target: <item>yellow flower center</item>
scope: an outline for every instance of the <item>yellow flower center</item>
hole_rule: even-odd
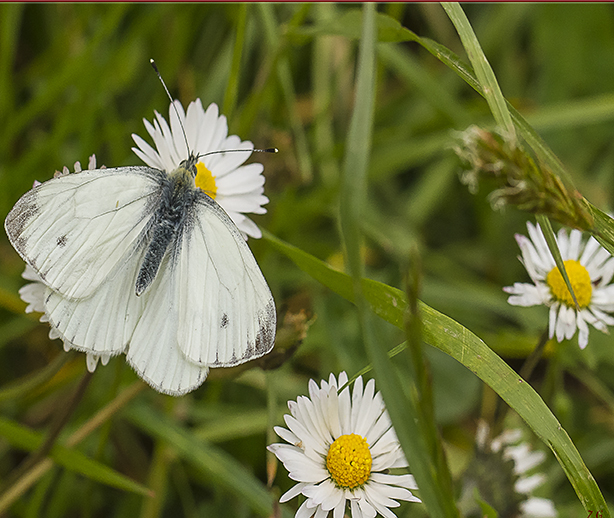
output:
[[[565,269],[570,281],[575,297],[580,308],[587,307],[591,301],[592,293],[592,286],[590,276],[586,268],[577,261],[572,259],[564,261]],[[567,306],[574,307],[573,299],[569,290],[557,266],[555,266],[547,275],[546,280],[553,296],[558,300],[566,304]]]
[[[201,161],[196,164],[197,174],[195,180],[196,187],[198,187],[213,199],[216,199],[217,189],[215,179],[211,172]]]
[[[355,434],[341,436],[332,443],[329,449],[326,460],[326,465],[331,477],[337,486],[344,488],[353,489],[364,484],[368,479],[371,471],[372,459],[368,444],[362,436]]]

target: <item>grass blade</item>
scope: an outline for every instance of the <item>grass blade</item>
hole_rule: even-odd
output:
[[[176,449],[180,457],[203,473],[214,483],[223,487],[245,501],[259,516],[270,516],[273,508],[273,498],[264,485],[250,473],[235,459],[220,449],[211,445],[197,437],[164,415],[145,405],[135,405],[124,414],[130,421],[152,437],[165,441]]]
[[[122,490],[144,495],[150,495],[150,489],[101,463],[91,459],[79,451],[55,443],[49,455],[58,465],[81,474],[93,480]],[[36,451],[45,440],[43,435],[6,418],[0,418],[0,436],[4,437],[13,447],[28,451]]]
[[[342,183],[340,219],[347,260],[353,283],[354,299],[357,307],[365,347],[374,369],[379,388],[382,393],[395,430],[419,486],[421,498],[433,518],[458,516],[454,501],[449,473],[444,463],[437,463],[434,459],[435,455],[443,458],[438,436],[431,435],[435,429],[432,408],[430,414],[420,407],[419,401],[424,400],[423,386],[418,386],[415,375],[403,383],[399,372],[391,361],[386,350],[376,338],[376,323],[369,311],[362,291],[363,287],[361,281],[363,269],[360,255],[361,231],[359,222],[366,206],[367,176],[370,158],[375,94],[375,4],[365,4],[363,9],[362,32],[358,60],[355,103],[348,134]]]
[[[445,2],[441,4],[456,28],[473,67],[477,78],[482,88],[483,93],[497,123],[510,139],[515,137],[515,129],[507,105],[493,71],[467,18],[459,3],[449,3]]]

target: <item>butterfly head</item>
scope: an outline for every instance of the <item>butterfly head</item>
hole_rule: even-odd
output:
[[[178,168],[172,174],[178,174],[185,175],[187,181],[188,176],[191,179],[193,187],[198,188],[215,200],[217,193],[217,187],[215,177],[211,171],[207,168],[202,160],[203,155],[191,153],[189,157],[180,163]]]
[[[187,170],[191,174],[193,178],[196,178],[198,172],[197,168],[197,164],[199,161],[199,155],[194,155],[194,153],[190,153],[190,155],[188,159],[182,161],[179,165],[179,167]]]

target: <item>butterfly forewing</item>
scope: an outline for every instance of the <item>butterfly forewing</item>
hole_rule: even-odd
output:
[[[267,284],[249,248],[239,231],[219,205],[202,192],[195,206],[195,211],[181,236],[181,240],[176,249],[180,251],[173,271],[178,280],[176,297],[179,307],[178,341],[183,352],[192,361],[213,366],[232,366],[261,356],[269,352],[273,346],[276,323],[276,317],[273,299]]]
[[[153,210],[152,203],[160,189],[159,176],[162,172],[144,167],[125,168],[85,171],[52,179],[34,188],[22,197],[7,216],[5,227],[9,239],[22,258],[38,272],[46,285],[63,296],[70,298],[90,297],[121,261],[126,260],[132,255],[148,224]]]

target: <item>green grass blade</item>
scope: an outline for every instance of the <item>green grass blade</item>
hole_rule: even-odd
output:
[[[79,451],[55,444],[50,453],[50,457],[59,465],[74,472],[79,473],[95,481],[126,491],[142,495],[150,495],[150,489],[101,463],[91,459]],[[4,437],[11,445],[22,450],[31,451],[38,449],[45,439],[43,435],[6,418],[0,418],[0,436]]]
[[[267,431],[267,427],[269,415],[267,410],[263,409],[248,410],[242,409],[240,412],[225,414],[213,420],[208,421],[206,426],[201,426],[194,430],[194,434],[200,440],[206,441],[214,443],[227,441],[258,434],[263,434]]]
[[[286,56],[280,55],[276,62],[278,80],[282,91],[291,127],[294,135],[297,157],[300,167],[303,181],[307,183],[313,178],[313,166],[307,138],[303,125],[298,112],[298,106],[295,89],[291,73],[290,62]],[[275,18],[275,12],[271,4],[262,3],[258,5],[264,22],[265,30],[269,46],[273,48],[275,53],[279,52],[279,48],[281,44],[277,29],[278,23]]]
[[[564,264],[553,229],[549,220],[546,216],[537,213],[536,218],[541,228],[551,253],[571,295],[577,309],[579,310],[579,306]]]
[[[357,72],[356,95],[346,146],[340,205],[340,219],[349,270],[355,278],[359,279],[362,274],[362,268],[359,251],[361,239],[359,221],[366,204],[367,174],[370,159],[375,89],[375,56],[373,38],[373,14],[366,4],[364,14],[364,33],[361,39]]]
[[[340,177],[340,170],[334,152],[334,146],[336,141],[332,116],[333,102],[335,94],[334,75],[334,70],[338,63],[333,63],[337,44],[332,37],[322,37],[315,40],[313,50],[311,79],[313,87],[314,118],[313,139],[313,154],[315,158],[314,162],[319,162],[318,172],[321,179],[326,185],[331,186],[337,185]],[[338,14],[336,4],[323,2],[314,5],[314,15],[320,20],[327,20],[334,19]]]
[[[34,390],[54,377],[59,371],[73,356],[62,352],[49,362],[49,364],[38,371],[23,377],[10,384],[2,386],[0,390],[0,403],[7,401],[13,401],[21,397],[31,394]]]
[[[414,377],[403,381],[388,355],[387,351],[377,339],[376,325],[363,297],[361,280],[363,269],[360,254],[361,233],[360,222],[366,206],[367,176],[370,158],[375,91],[375,8],[373,4],[365,4],[363,9],[362,32],[359,51],[355,100],[346,147],[342,186],[340,219],[348,266],[353,278],[354,295],[366,350],[374,369],[379,388],[382,393],[395,430],[419,486],[421,497],[433,518],[458,516],[450,483],[444,487],[442,480],[451,481],[438,468],[448,469],[445,465],[439,467],[433,458],[434,451],[441,452],[439,438],[430,434],[435,429],[434,422],[430,428],[428,415],[418,403],[424,396]]]
[[[434,74],[430,74],[420,63],[418,59],[410,49],[393,44],[379,44],[377,50],[379,59],[392,71],[396,73],[410,85],[415,86],[423,97],[428,100],[435,109],[446,117],[458,128],[463,128],[469,125],[472,120],[470,113],[453,95],[446,86],[439,81]]]
[[[248,4],[240,4],[239,10],[237,16],[235,39],[233,51],[231,67],[225,94],[222,113],[224,113],[229,120],[232,120],[232,116],[236,107],[238,93],[242,54],[245,38],[246,23],[247,17]]]
[[[558,103],[544,106],[527,116],[527,119],[533,127],[542,130],[559,130],[569,128],[578,128],[586,126],[591,126],[603,122],[608,122],[614,119],[614,94],[603,94],[584,99],[580,99],[568,100],[564,103]]]
[[[471,68],[453,52],[443,45],[428,38],[420,37],[412,31],[404,27],[395,19],[383,13],[378,13],[377,17],[378,35],[378,41],[394,43],[412,41],[417,43],[456,73],[470,86],[481,95],[486,97],[482,85]],[[567,185],[572,185],[570,177],[559,160],[549,147],[525,119],[510,103],[506,101],[507,109],[516,128],[525,140],[541,159],[551,166],[552,170],[562,178]],[[359,36],[351,21],[360,15],[359,11],[348,11],[348,13],[332,22],[295,31],[296,35],[309,36],[320,34],[338,34],[357,39]]]
[[[610,252],[610,254],[614,255],[614,221],[610,216],[589,203],[589,208],[594,218],[595,225],[593,234],[600,244]]]
[[[173,446],[181,458],[201,472],[215,484],[223,487],[245,501],[254,512],[261,516],[270,516],[273,508],[273,498],[264,485],[250,473],[236,460],[228,454],[202,440],[163,414],[145,405],[135,405],[124,413],[125,417],[142,430],[156,439],[162,440]]]
[[[482,87],[483,93],[497,123],[508,136],[513,139],[515,135],[515,128],[505,100],[494,73],[468,20],[460,5],[456,3],[445,3],[441,4],[456,28],[473,67],[477,78]]]
[[[506,101],[508,110],[515,126],[523,138],[542,160],[546,162],[558,176],[560,176],[567,185],[573,185],[571,178],[558,158],[541,137],[512,105]],[[427,38],[421,38],[411,31],[403,27],[406,41],[415,41],[455,72],[470,86],[481,95],[485,97],[482,86],[469,66],[465,63],[453,52],[441,44]]]
[[[483,87],[471,69],[454,53],[442,45],[427,38],[422,38],[411,31],[403,27],[395,20],[383,14],[378,14],[378,20],[379,36],[386,41],[413,41],[418,43],[459,75],[464,81],[481,95],[486,97]],[[524,139],[539,157],[543,161],[569,186],[573,186],[573,182],[559,159],[536,131],[527,121],[510,103],[506,101],[508,111],[515,126]],[[591,231],[593,235],[610,253],[614,254],[614,222],[609,216],[587,201],[588,207],[595,220],[594,227]],[[599,109],[599,113],[609,113],[610,108],[606,106]],[[318,30],[326,32],[327,29],[321,28]]]
[[[603,518],[609,518],[610,514],[604,499],[594,479],[568,435],[538,394],[477,336],[457,322],[421,302],[419,309],[422,316],[424,341],[450,355],[473,372],[513,408],[553,452],[565,472],[585,510],[601,511]],[[353,283],[349,276],[333,269],[317,258],[263,231],[263,237],[280,252],[288,257],[302,270],[349,301],[354,301]],[[376,314],[399,328],[404,328],[403,316],[407,304],[405,295],[399,289],[368,279],[362,279],[362,288],[364,296]]]
[[[5,4],[0,7],[0,90],[3,94],[0,99],[0,123],[4,124],[8,124],[10,120],[10,115],[9,110],[13,110],[15,94],[15,82],[13,79],[13,72],[19,28],[25,6],[17,4],[10,5]]]

